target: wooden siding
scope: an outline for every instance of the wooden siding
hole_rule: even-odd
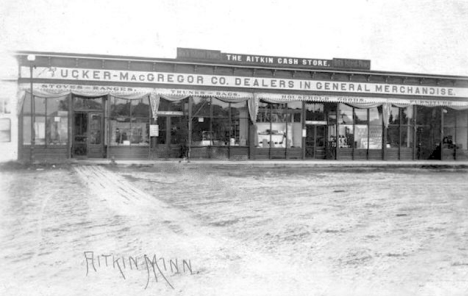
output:
[[[353,149],[347,148],[341,148],[340,147],[338,156],[339,155],[338,159],[341,160],[351,160],[353,159],[353,155],[352,153]]]
[[[369,149],[368,152],[368,159],[371,160],[382,160],[382,149]]]
[[[116,159],[148,159],[149,157],[149,148],[146,146],[109,146],[108,158],[110,158],[114,157]]]
[[[58,146],[34,146],[34,156],[35,160],[40,161],[59,160],[63,160],[68,158],[68,154],[67,145],[62,145]],[[25,160],[30,159],[31,153],[31,145],[24,145],[20,152],[20,159]]]

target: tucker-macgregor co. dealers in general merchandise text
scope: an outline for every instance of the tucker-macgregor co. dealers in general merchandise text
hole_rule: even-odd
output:
[[[128,71],[114,70],[86,69],[60,68],[48,68],[44,67],[35,72],[35,78],[42,79],[76,80],[83,81],[102,81],[136,83],[175,84],[205,86],[232,87],[271,89],[307,90],[329,92],[347,92],[381,94],[419,95],[432,96],[459,97],[464,97],[468,96],[468,89],[464,89],[449,87],[440,87],[409,85],[372,83],[348,82],[335,82],[299,79],[268,78],[193,74],[158,72]],[[28,77],[28,68],[24,67],[22,70],[22,77]]]

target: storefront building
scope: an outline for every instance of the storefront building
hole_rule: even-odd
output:
[[[1,140],[16,151],[18,160],[43,160],[76,158],[153,159],[179,158],[246,159],[411,160],[468,160],[468,77],[429,75],[372,71],[368,60],[291,58],[229,54],[218,51],[178,48],[177,59],[162,59],[32,52],[18,52],[19,76],[16,96],[8,106],[9,122],[0,116]]]

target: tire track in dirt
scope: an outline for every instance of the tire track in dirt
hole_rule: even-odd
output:
[[[305,192],[303,186],[298,186],[297,188],[288,191],[286,199],[284,194],[274,194],[270,193],[275,189],[269,188],[264,193],[257,189],[249,193],[253,196],[249,201],[255,200],[255,202],[269,204],[267,208],[272,209],[271,201],[276,204],[274,205],[278,210],[273,209],[272,214],[262,218],[258,221],[262,223],[270,216],[274,219],[269,224],[269,230],[265,230],[261,228],[253,228],[246,232],[247,236],[244,236],[236,242],[239,247],[244,247],[253,243],[260,243],[254,248],[258,251],[267,252],[268,244],[272,241],[276,234],[278,236],[284,232],[284,226],[294,224],[297,216],[289,214],[287,210],[281,211],[282,207],[293,208],[298,207],[296,200],[300,200],[300,197]],[[230,204],[236,204],[237,199],[239,204],[246,198],[241,194],[235,194],[239,191],[233,185],[220,182],[223,186],[216,186],[224,191],[233,191],[234,194],[224,196],[220,194],[216,194],[217,198],[212,198],[207,202],[205,198],[207,190],[201,193],[197,192],[192,192],[190,198],[186,198],[179,200],[170,200],[173,205],[190,205],[193,212],[200,210],[204,211],[208,210],[211,216],[219,216],[212,212],[219,208],[223,210],[218,204],[222,201],[230,201]],[[209,176],[209,180],[204,182],[199,176],[195,176],[192,180],[190,175],[185,178],[189,181],[194,181],[193,179],[201,182],[197,186],[205,188],[210,184],[216,182],[212,180],[218,181],[216,176]],[[228,221],[236,216],[229,217],[231,214],[238,213],[247,210],[244,206],[244,209],[225,211],[219,212],[222,221]],[[196,208],[198,199],[203,200],[203,207]],[[298,197],[291,199],[290,197],[295,195],[296,192],[300,193]],[[270,239],[265,240],[265,235],[269,231]],[[301,185],[305,185],[310,187],[310,183],[302,182]],[[281,188],[280,184],[275,184],[275,188]],[[328,186],[324,185],[322,190],[326,190]],[[287,181],[283,185],[290,186]],[[311,199],[319,195],[313,194]],[[177,178],[182,177],[177,173]],[[232,196],[237,197],[232,201]],[[278,212],[283,213],[278,217]],[[210,191],[216,191],[215,187]],[[217,223],[216,220],[210,223]],[[237,184],[235,181],[231,184]],[[324,235],[324,232],[318,234]],[[320,195],[326,194],[322,192]],[[210,193],[211,198],[213,193]],[[327,222],[332,224],[332,221]],[[211,202],[212,206],[209,206]]]
[[[163,201],[158,194],[168,194],[179,199],[184,199],[189,191],[192,197],[197,194],[204,196],[213,192],[207,189],[197,193],[183,188],[175,188],[169,191],[158,191],[154,190],[150,193],[140,190],[123,177],[102,167],[94,166],[78,166],[74,169],[82,181],[89,188],[92,198],[96,198],[106,204],[110,209],[123,216],[137,216],[139,220],[145,220],[147,215],[151,216],[150,223],[158,224],[153,235],[159,236],[161,233],[165,236],[164,241],[179,252],[188,256],[195,254],[199,259],[201,274],[189,279],[183,278],[176,284],[187,289],[177,295],[309,295],[314,292],[320,293],[335,282],[328,274],[323,274],[321,270],[304,268],[288,262],[284,262],[265,253],[260,250],[252,250],[248,244],[241,243],[226,236],[216,228],[209,225],[204,225],[193,219],[188,213],[172,207]],[[162,245],[160,240],[146,237],[152,243],[143,243],[157,245],[160,252],[171,252],[171,247]],[[144,235],[147,228],[143,225],[134,225],[135,231],[132,236]],[[233,194],[227,196],[217,195],[212,198],[214,203],[237,195]],[[223,189],[224,185],[216,180],[209,180],[215,189]],[[120,222],[121,227],[134,223]],[[193,287],[197,287],[199,293],[193,293]],[[176,178],[190,178],[190,176],[180,176]],[[153,188],[160,187],[160,182]],[[232,211],[233,217],[238,212]]]
[[[215,176],[216,172],[207,175],[203,178],[182,172],[186,194],[197,187],[208,188],[216,181],[222,184],[200,194],[195,193],[166,201],[205,218],[206,223],[236,220],[240,223],[220,225],[225,233],[236,238],[240,245],[278,256],[290,256],[291,263],[297,264],[309,257],[327,262],[336,270],[336,278],[354,281],[362,291],[390,289],[402,286],[408,293],[419,291],[418,283],[425,289],[423,295],[432,295],[429,290],[431,282],[438,282],[437,275],[447,279],[459,279],[464,274],[459,272],[452,277],[449,273],[451,269],[439,264],[451,263],[447,259],[437,262],[440,258],[432,258],[432,248],[444,242],[444,236],[439,235],[436,228],[451,226],[457,229],[456,235],[462,240],[466,223],[461,219],[466,211],[466,192],[468,187],[462,174],[437,174],[417,170],[409,172],[351,174],[330,172],[319,178],[315,175],[284,176],[251,178],[244,185],[238,174],[224,178]],[[311,235],[290,240],[288,236],[301,233],[294,231],[302,227]],[[173,175],[151,174],[152,179],[163,178],[167,180],[180,177],[178,173]],[[461,254],[448,250],[439,250],[438,253],[460,258]],[[441,274],[435,265],[426,265],[425,258],[432,260],[445,269]],[[299,220],[298,215],[315,215],[319,217],[316,221],[307,217]],[[264,235],[268,233],[278,234],[277,240]],[[307,193],[309,191],[324,197],[319,199]],[[462,269],[463,259],[459,266],[455,260],[456,269]],[[466,242],[461,242],[459,247],[466,247]],[[459,209],[453,206],[454,197]],[[210,200],[205,196],[216,196]],[[306,250],[313,245],[313,251]],[[220,206],[221,202],[229,206]],[[426,227],[435,227],[432,231]],[[224,195],[218,192],[231,193]],[[331,257],[325,259],[324,254]]]

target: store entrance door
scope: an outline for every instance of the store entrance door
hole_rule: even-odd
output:
[[[305,157],[309,159],[326,159],[326,137],[327,125],[310,125],[306,124],[305,152]]]
[[[187,147],[188,133],[188,129],[187,120],[186,116],[158,116],[157,121],[159,132],[156,142],[155,147],[156,158],[179,158],[183,157],[186,152]]]
[[[417,119],[416,140],[417,146],[416,155],[416,159],[424,160],[428,159],[441,160],[442,150],[440,145],[442,141],[441,136],[441,131],[442,117],[441,119],[442,109],[440,108],[428,108],[417,108]]]
[[[75,158],[104,158],[104,149],[103,138],[104,134],[103,129],[103,118],[102,113],[92,112],[75,112],[73,119],[73,137],[72,156]]]

